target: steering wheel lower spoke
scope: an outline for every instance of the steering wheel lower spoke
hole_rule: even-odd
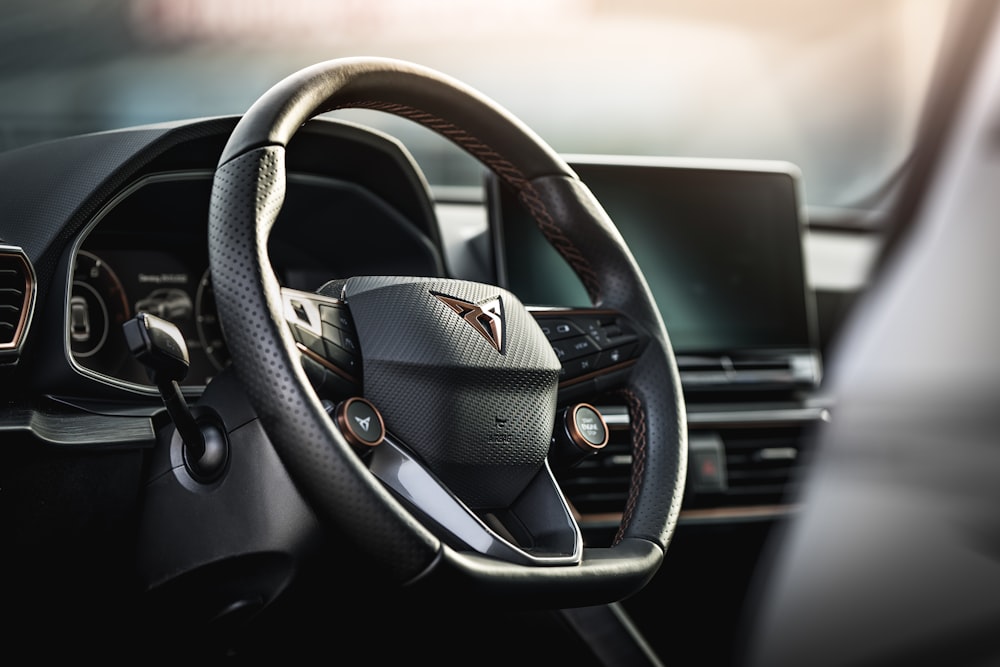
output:
[[[388,438],[371,456],[370,468],[374,475],[396,494],[409,508],[434,524],[444,539],[457,549],[467,550],[513,563],[536,566],[577,565],[582,558],[583,540],[579,528],[548,466],[544,465],[519,497],[510,507],[492,511],[476,512],[470,509],[421,464],[409,450]]]

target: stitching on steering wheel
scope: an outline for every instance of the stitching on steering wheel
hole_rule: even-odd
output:
[[[335,108],[361,108],[382,111],[401,116],[418,123],[452,140],[489,167],[502,179],[519,192],[519,198],[528,209],[539,228],[559,254],[572,266],[581,279],[593,304],[601,300],[601,289],[596,273],[570,238],[557,226],[544,201],[530,182],[516,166],[487,144],[465,130],[451,122],[429,113],[407,105],[374,101],[363,101],[343,105]]]
[[[630,418],[633,456],[631,476],[629,487],[629,494],[617,534],[614,539],[613,544],[617,544],[624,538],[624,534],[632,518],[638,496],[639,482],[644,472],[647,440],[645,414],[641,400],[634,392],[628,389],[623,389],[619,393],[626,400]]]

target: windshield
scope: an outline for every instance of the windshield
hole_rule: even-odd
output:
[[[210,115],[242,113],[269,86],[297,69],[331,57],[377,55],[411,60],[455,76],[499,101],[561,152],[767,159],[792,161],[803,171],[807,204],[848,208],[880,188],[907,158],[946,20],[947,3],[922,0],[755,0],[478,0],[345,0],[337,3],[318,0],[77,0],[66,4],[8,0],[0,25],[0,149],[63,135]],[[350,111],[337,114],[383,128],[405,142],[433,185],[479,185],[480,169],[456,149],[409,122],[373,112]]]

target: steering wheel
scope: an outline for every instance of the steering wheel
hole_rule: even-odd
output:
[[[659,568],[679,516],[686,469],[686,422],[679,375],[665,326],[639,267],[612,222],[571,168],[529,128],[486,96],[441,73],[402,61],[374,57],[326,61],[295,73],[271,88],[246,112],[230,136],[215,174],[210,208],[209,251],[217,307],[238,377],[282,463],[316,514],[354,542],[392,585],[449,587],[518,604],[566,607],[600,604],[624,599],[644,586]],[[340,108],[371,108],[410,119],[443,135],[479,160],[515,192],[551,244],[567,260],[587,288],[595,310],[575,312],[575,326],[586,326],[588,316],[611,313],[641,341],[631,358],[594,377],[621,394],[631,417],[633,464],[629,498],[617,536],[610,546],[584,546],[579,527],[553,475],[548,457],[560,404],[563,367],[538,318],[510,292],[495,286],[444,278],[364,276],[331,282],[315,294],[283,289],[271,268],[266,245],[285,193],[284,151],[296,131],[313,116]],[[314,388],[317,368],[356,388],[366,415],[384,423],[385,441],[361,453]],[[357,355],[339,363],[314,343],[322,330],[341,337]]]

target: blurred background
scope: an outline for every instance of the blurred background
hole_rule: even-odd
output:
[[[72,133],[243,111],[272,84],[301,67],[341,56],[374,55],[409,59],[464,80],[506,106],[561,152],[776,159],[791,161],[803,170],[810,206],[866,207],[907,160],[944,27],[948,2],[919,0],[481,0],[78,0],[71,2],[5,1],[0,26],[0,150]],[[479,167],[447,143],[407,121],[371,112],[349,111],[337,115],[376,125],[403,139],[434,185],[479,184]]]

